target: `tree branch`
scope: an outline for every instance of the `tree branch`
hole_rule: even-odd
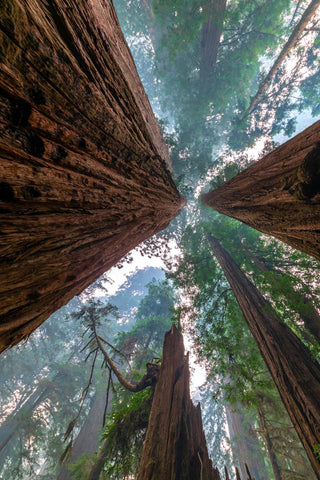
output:
[[[148,374],[144,375],[140,382],[136,385],[129,382],[122,374],[115,364],[106,351],[98,334],[96,328],[94,321],[93,320],[92,326],[99,348],[103,355],[109,367],[115,375],[122,386],[129,391],[134,392],[138,392],[142,390],[156,382],[156,371],[159,372],[160,366],[152,364],[147,364],[147,373]],[[152,369],[148,368],[151,365],[155,366]]]

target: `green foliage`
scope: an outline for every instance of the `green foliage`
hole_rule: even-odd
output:
[[[274,239],[262,236],[256,231],[234,220],[218,216],[214,228],[215,234],[235,259],[239,266],[249,273],[251,279],[261,292],[269,298],[279,317],[292,328],[297,335],[308,345],[313,355],[317,356],[319,352],[319,344],[312,337],[308,328],[309,323],[317,323],[320,317],[317,311],[317,297],[319,293],[319,275],[317,262],[303,253],[298,252]]]
[[[84,478],[88,478],[89,474],[90,474],[91,470],[97,459],[97,455],[88,455],[87,453],[83,453],[79,458],[75,464],[69,466],[69,469],[72,474],[72,476],[76,480],[83,480]]]
[[[102,438],[102,445],[99,455],[95,457],[93,465],[101,461],[104,465],[103,470],[109,478],[123,478],[136,473],[140,457],[152,402],[153,392],[152,387],[134,394],[127,391],[122,387],[118,387],[113,396],[112,414],[107,415],[105,432]],[[160,357],[164,334],[171,326],[171,317],[175,298],[172,287],[168,281],[158,281],[154,280],[147,284],[147,293],[139,303],[135,318],[135,323],[129,331],[119,333],[114,344],[114,358],[120,360],[123,372],[127,366],[123,361],[124,356],[130,359],[130,367],[124,375],[133,383],[137,384],[145,373],[145,363]],[[84,475],[90,465],[92,466],[92,459],[83,458],[72,467],[76,475]],[[85,306],[84,314],[77,315],[84,318],[89,317],[89,328],[91,315],[97,316],[102,306],[98,307],[96,301]],[[88,341],[86,348],[92,351],[93,346]]]
[[[314,446],[314,453],[315,455],[318,459],[320,462],[320,444],[318,444]]]
[[[68,422],[78,416],[78,406],[90,372],[90,365],[84,361],[97,345],[89,339],[91,316],[94,312],[100,334],[109,340],[116,338],[116,348],[129,357],[132,368],[128,375],[134,382],[140,378],[146,362],[160,356],[164,332],[170,328],[172,319],[189,327],[199,354],[208,364],[211,387],[206,401],[216,400],[216,410],[208,406],[205,415],[214,452],[225,433],[219,418],[225,402],[249,408],[255,425],[259,424],[254,410],[262,403],[277,440],[277,448],[289,458],[291,452],[298,452],[297,441],[290,436],[291,425],[286,421],[281,433],[281,420],[284,414],[273,384],[231,291],[209,248],[206,235],[213,231],[263,294],[268,298],[279,315],[307,345],[316,358],[319,354],[319,347],[304,326],[303,318],[316,311],[320,285],[315,261],[236,222],[199,208],[194,199],[195,188],[210,182],[215,189],[250,163],[244,151],[236,156],[234,151],[252,145],[264,135],[293,134],[296,127],[296,113],[309,108],[314,116],[320,114],[319,32],[295,50],[289,76],[285,66],[280,69],[255,111],[248,118],[243,116],[265,73],[276,52],[284,43],[294,26],[287,15],[294,11],[291,0],[236,0],[229,2],[223,15],[214,15],[212,3],[195,0],[117,0],[115,4],[149,98],[157,114],[168,119],[159,121],[170,151],[179,188],[191,201],[172,228],[182,231],[180,247],[183,255],[171,277],[175,287],[183,293],[174,314],[171,309],[177,301],[170,282],[149,283],[148,294],[139,305],[133,322],[134,297],[121,299],[121,307],[128,301],[132,308],[124,320],[129,322],[114,328],[117,320],[116,310],[101,300],[71,306],[75,313],[68,317],[66,308],[59,312],[31,337],[29,342],[2,355],[0,414],[6,419],[0,427],[0,444],[11,429],[18,426],[6,448],[0,453],[2,464],[1,476],[9,480],[34,476],[45,456],[49,480],[57,475],[57,462],[62,450],[62,440]],[[151,390],[132,397],[120,389],[115,402],[113,414],[108,417],[107,432],[110,439],[104,470],[113,478],[130,474],[136,470],[151,400]],[[202,26],[210,17],[221,30],[217,61],[210,72],[201,71]],[[97,458],[84,455],[72,469],[77,479],[86,478]],[[77,424],[81,426],[90,405],[87,397]],[[95,388],[102,384],[101,375],[94,371]],[[6,0],[3,8],[6,16],[12,5]],[[200,83],[203,72],[211,81]],[[73,422],[69,427],[70,439],[75,431]],[[124,369],[123,356],[116,356]],[[151,249],[143,248],[142,252],[149,256]],[[89,329],[84,335],[81,323]],[[115,330],[122,332],[115,338]],[[215,419],[212,424],[209,411]],[[263,272],[257,263],[262,262]]]
[[[153,392],[150,388],[133,395],[125,401],[118,401],[114,406],[113,411],[108,418],[106,430],[103,438],[107,438],[107,447],[105,451],[106,460],[108,460],[105,471],[109,478],[119,478],[119,476],[125,477],[136,472],[138,467],[152,403]]]
[[[125,478],[137,472],[152,403],[153,393],[152,389],[147,389],[133,395],[128,395],[123,389],[115,399],[113,403],[112,413],[108,414],[106,419],[107,421],[105,431],[101,439],[102,445],[100,455],[103,454],[104,464],[103,472],[100,477],[112,479]],[[70,467],[76,480],[81,480],[87,477],[98,459],[98,455],[89,456],[84,453],[75,464]]]
[[[203,426],[206,436],[208,450],[214,466],[222,472],[225,466],[227,466],[229,471],[231,470],[232,455],[230,449],[228,434],[226,429],[227,427],[227,423],[225,407],[221,402],[212,402],[212,386],[211,382],[207,382],[199,388],[201,403],[201,409]]]
[[[169,330],[171,326],[171,320],[175,298],[172,286],[166,281],[153,281],[147,284],[148,291],[147,295],[140,301],[136,315],[136,320],[135,324],[129,332],[123,332],[118,334],[117,347],[128,356],[134,357],[136,367],[142,368],[146,362],[152,360],[153,357],[159,357],[165,332]]]
[[[237,150],[250,146],[261,136],[283,132],[290,137],[296,130],[296,111],[311,107],[316,116],[317,108],[317,76],[311,79],[319,60],[316,47],[317,35],[310,33],[310,38],[294,50],[295,65],[278,72],[268,92],[250,117],[242,117],[265,75],[267,61],[272,62],[277,49],[284,44],[300,16],[294,15],[295,7],[290,0],[236,1],[228,2],[224,13],[217,14],[215,8],[216,2],[203,3],[198,0],[181,1],[147,0],[138,5],[134,2],[118,0],[119,13],[125,28],[129,17],[128,38],[132,40],[132,33],[139,31],[139,41],[145,44],[145,53],[141,52],[141,46],[132,46],[137,64],[149,56],[152,66],[138,70],[158,113],[160,106],[174,128],[174,145],[171,145],[173,163],[180,187],[185,195],[191,198],[195,185],[202,181],[211,162],[213,149],[227,142],[232,149]],[[200,82],[201,54],[203,46],[202,27],[209,18],[223,31],[219,43],[217,62],[208,73],[210,79],[206,87]],[[143,27],[139,30],[137,23],[143,10],[145,19]],[[308,66],[310,82],[302,74]],[[297,90],[300,84],[304,85],[301,90],[301,96],[297,100]],[[152,74],[155,81],[152,87],[150,80]]]
[[[161,47],[155,49],[157,73],[162,83],[161,101],[164,109],[170,111],[170,106],[175,105],[174,115],[176,125],[179,129],[179,144],[184,145],[184,135],[188,137],[188,144],[192,149],[192,143],[196,141],[195,148],[199,150],[199,140],[204,135],[211,135],[211,145],[213,140],[218,141],[221,133],[232,126],[233,118],[241,105],[244,112],[250,98],[250,92],[254,92],[259,81],[262,58],[274,51],[286,34],[285,15],[290,7],[290,0],[255,2],[229,2],[223,16],[225,21],[215,17],[214,3],[204,4],[196,0],[185,2],[164,2],[160,0],[153,3],[157,20],[163,33]],[[201,38],[201,28],[210,16],[222,28],[223,38],[219,45],[218,58],[209,88],[204,91],[199,80],[200,76],[201,42],[206,41]],[[236,135],[230,134],[229,142],[237,140],[237,148],[254,140],[247,132],[241,140],[238,131]]]
[[[8,441],[5,448],[0,451],[0,476],[7,479],[26,478],[29,474],[35,477],[35,473],[45,458],[47,469],[51,477],[56,474],[58,459],[62,450],[61,438],[65,427],[65,418],[73,418],[76,410],[75,404],[65,399],[74,398],[80,390],[88,372],[86,365],[81,365],[84,356],[79,354],[79,339],[80,325],[68,318],[68,311],[73,308],[77,308],[79,302],[73,301],[71,305],[57,312],[34,333],[26,343],[21,344],[2,355],[1,384],[0,408],[3,421],[0,427],[0,443]]]
[[[310,338],[302,324],[301,319],[306,307],[305,296],[311,303],[315,301],[319,283],[317,262],[277,241],[263,236],[252,229],[232,219],[210,212],[210,221],[203,221],[195,226],[187,226],[182,236],[181,247],[183,256],[175,266],[175,273],[169,274],[176,288],[181,289],[183,302],[179,309],[180,317],[184,327],[188,327],[198,353],[208,365],[212,397],[219,404],[240,405],[254,413],[258,407],[264,405],[267,410],[270,423],[277,433],[279,453],[287,449],[285,454],[290,455],[290,448],[295,449],[302,455],[300,442],[292,432],[292,426],[284,410],[278,393],[235,299],[224,277],[213,256],[207,237],[210,232],[220,239],[225,247],[258,287],[271,301],[278,314],[303,340],[316,356],[319,351],[319,345]],[[268,266],[267,271],[261,271],[248,253],[249,249],[256,254]],[[289,469],[293,479],[299,477],[298,461],[292,463]],[[278,424],[285,419],[286,427],[280,435]],[[229,170],[220,174],[233,175],[233,165]],[[219,176],[213,180],[219,183]],[[287,441],[291,446],[285,447]],[[257,415],[254,422],[258,422]]]

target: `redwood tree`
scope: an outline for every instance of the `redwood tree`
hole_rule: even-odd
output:
[[[0,185],[1,259],[0,292],[0,352],[26,337],[52,313],[81,291],[140,242],[166,227],[172,218],[176,216],[184,203],[175,186],[166,165],[168,154],[150,105],[139,78],[130,52],[122,34],[112,2],[85,0],[70,3],[66,0],[53,0],[49,2],[2,0],[0,8],[0,54],[2,65],[0,73],[0,151],[1,173]]]
[[[213,468],[207,452],[206,442],[202,426],[200,406],[195,407],[191,401],[189,389],[189,373],[188,356],[184,355],[183,337],[175,326],[165,335],[161,368],[154,395],[145,442],[138,475],[138,480],[220,480],[219,472]]]
[[[210,2],[204,4],[203,9],[203,14],[206,19],[206,21],[202,23],[201,27],[200,72],[200,79],[201,89],[207,89],[212,81],[217,60],[220,41],[222,33],[223,19],[226,7],[226,0],[210,0]]]
[[[320,444],[320,365],[314,361],[309,352],[303,344],[287,325],[280,321],[271,306],[263,297],[256,288],[247,278],[228,253],[220,244],[215,237],[209,236],[209,242],[228,280],[255,340],[278,389],[284,404],[309,458],[317,477],[320,478],[320,462],[316,457],[314,451],[315,446]]]
[[[285,58],[297,44],[303,32],[312,18],[316,14],[320,4],[320,0],[312,0],[304,12],[300,20],[295,27],[286,43],[285,44],[268,73],[259,86],[258,90],[255,96],[253,97],[247,110],[243,116],[245,117],[247,115],[253,110],[258,103],[265,91],[267,90],[268,86],[280,67]]]
[[[255,163],[215,190],[201,196],[203,203],[226,215],[237,219],[262,232],[267,233],[320,260],[320,239],[319,235],[320,225],[320,164],[319,160],[320,150],[320,120],[298,135],[273,151]]]
[[[304,293],[294,289],[294,287],[289,282],[285,293],[286,299],[290,298],[290,302],[302,319],[304,324],[304,328],[314,336],[320,345],[320,315],[313,300],[307,297]],[[259,271],[265,275],[266,280],[270,286],[270,291],[271,295],[275,292],[283,292],[283,287],[280,281],[287,278],[290,280],[290,276],[285,273],[281,272],[281,274],[272,268],[268,261],[260,256],[254,253],[242,243],[242,247]]]
[[[105,414],[106,400],[106,391],[99,391],[96,392],[90,409],[87,417],[74,443],[70,459],[68,463],[71,464],[75,463],[83,453],[91,455],[96,451],[98,447],[99,437],[103,422],[103,418]],[[57,480],[72,480],[70,471],[66,465],[62,465],[61,470],[58,475]],[[110,398],[109,398],[107,411],[109,412],[110,408]]]

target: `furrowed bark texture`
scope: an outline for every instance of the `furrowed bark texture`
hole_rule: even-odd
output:
[[[189,375],[188,358],[184,354],[183,337],[176,328],[172,327],[171,331],[167,332],[165,336],[160,374],[156,387],[138,476],[138,480],[220,480],[219,472],[213,468],[207,452],[206,442],[202,426],[200,406],[195,407],[190,399],[189,386]]]
[[[268,368],[278,389],[284,404],[309,458],[316,475],[320,480],[320,464],[314,453],[314,447],[320,443],[320,365],[313,360],[309,352],[297,336],[293,333],[291,329],[277,318],[276,314],[270,305],[240,269],[228,253],[213,236],[209,236],[209,242],[223,270],[236,298]]]
[[[273,151],[217,189],[201,196],[203,203],[226,215],[237,219],[262,232],[267,233],[320,260],[320,120],[298,135]]]
[[[2,0],[0,6],[0,156],[1,168],[0,189],[1,255],[0,294],[0,351],[18,342],[32,332],[52,313],[80,292],[143,240],[166,227],[185,203],[177,191],[166,165],[168,153],[119,25],[114,8],[107,0]]]

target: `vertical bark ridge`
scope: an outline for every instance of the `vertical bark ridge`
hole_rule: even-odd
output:
[[[311,356],[308,350],[290,328],[278,319],[273,309],[237,265],[228,253],[213,236],[209,236],[209,242],[223,270],[237,300],[255,340],[278,389],[283,402],[305,449],[311,464],[318,478],[320,478],[320,463],[314,453],[314,447],[320,443],[320,366]]]
[[[237,219],[262,232],[267,233],[300,250],[316,258],[320,259],[320,156],[320,120],[255,163],[215,190],[201,196],[203,203],[215,209],[219,212]]]
[[[178,214],[184,203],[175,186],[168,168],[169,160],[168,152],[120,28],[114,8],[110,2],[101,0],[66,0],[38,1],[2,0],[0,8],[0,156],[1,167],[0,190],[0,218],[1,226],[0,249],[0,352],[26,337],[52,313],[85,288],[139,243],[163,229]]]
[[[162,362],[159,378],[156,387],[141,461],[137,480],[220,480],[219,472],[213,468],[208,455],[202,424],[200,406],[195,407],[190,399],[189,386],[189,375],[188,356],[184,356],[183,337],[176,328],[172,327],[171,331],[166,333],[164,342]]]

